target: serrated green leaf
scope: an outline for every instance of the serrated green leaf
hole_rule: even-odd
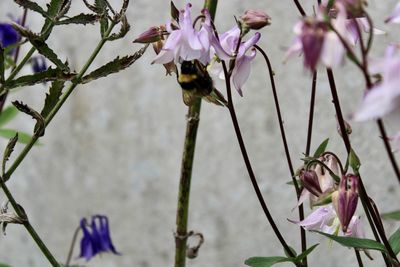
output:
[[[396,210],[396,211],[381,214],[381,218],[384,219],[389,219],[393,220],[400,221],[400,210]]]
[[[393,251],[396,255],[400,252],[400,227],[390,236],[389,241],[390,245]]]
[[[10,81],[5,84],[5,88],[10,89],[16,88],[17,87],[28,86],[41,83],[58,80],[59,81],[66,81],[71,80],[77,75],[74,73],[66,73],[59,69],[48,68],[47,70],[29,75],[22,76],[14,80]]]
[[[374,240],[370,239],[366,239],[351,237],[337,236],[317,231],[312,231],[325,236],[332,240],[337,242],[342,245],[349,247],[351,247],[361,249],[365,249],[378,250],[383,252],[387,252],[385,246],[378,242]]]
[[[45,18],[48,18],[48,16],[46,12],[41,6],[34,2],[27,0],[14,0],[17,4],[24,8],[31,10],[40,14]]]
[[[127,34],[130,29],[130,26],[125,15],[120,18],[121,20],[121,27],[119,32],[118,33],[114,33],[109,36],[106,38],[108,41],[112,41],[123,38]]]
[[[108,21],[108,17],[106,15],[102,15],[104,16],[101,16],[100,21],[100,32],[102,37],[105,37],[105,33],[107,32],[109,24]]]
[[[45,103],[43,108],[41,112],[42,117],[46,117],[58,102],[62,94],[62,90],[64,86],[64,82],[62,81],[54,81],[51,86],[49,90],[49,93],[46,94]]]
[[[69,70],[68,66],[63,63],[54,52],[45,42],[42,37],[23,27],[15,23],[12,25],[22,36],[27,38],[32,45],[36,48],[38,52],[44,56],[52,62],[60,69],[65,72],[69,72]]]
[[[130,56],[126,56],[122,58],[118,57],[112,61],[97,69],[82,78],[79,82],[83,84],[87,83],[100,78],[108,76],[110,74],[118,72],[130,66],[131,65],[138,59],[143,55],[148,46],[147,44],[146,46],[141,49],[134,54]]]
[[[296,257],[296,261],[301,261],[315,249],[319,244],[316,244],[310,247],[302,253],[300,254]]]
[[[2,168],[2,175],[4,178],[6,163],[9,159],[9,158],[14,150],[14,148],[18,140],[18,133],[16,133],[15,136],[10,139],[7,145],[3,155]]]
[[[314,158],[318,158],[321,154],[325,152],[327,146],[329,141],[329,138],[328,138],[324,140],[318,147],[315,152],[313,156]]]
[[[45,131],[45,123],[44,119],[41,114],[38,113],[38,112],[31,108],[27,105],[21,102],[17,101],[13,101],[12,103],[17,109],[26,114],[32,116],[32,118],[36,120],[38,125],[39,126],[35,128],[34,134],[37,136],[43,136]]]
[[[51,0],[51,2],[47,5],[48,9],[47,8],[47,13],[51,18],[55,18],[58,14],[61,9],[62,6],[64,2],[64,0]]]
[[[12,106],[9,106],[3,110],[0,114],[0,128],[2,127],[14,118],[15,118],[18,113],[18,109],[16,107]]]
[[[18,143],[24,144],[28,144],[32,138],[32,135],[22,132],[11,129],[0,129],[0,136],[5,138],[9,139],[15,136],[16,133],[18,133]],[[40,145],[39,141],[34,144],[36,145]]]
[[[99,20],[99,16],[94,14],[88,14],[82,13],[78,15],[76,15],[76,16],[61,20],[56,23],[57,25],[76,24],[82,24],[84,25],[89,24],[93,24],[97,21]]]
[[[284,257],[280,257],[278,256],[276,257],[254,257],[250,258],[245,261],[245,264],[252,267],[268,267],[278,263],[287,262],[293,262],[293,259]]]

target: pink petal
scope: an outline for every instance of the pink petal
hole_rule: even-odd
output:
[[[332,68],[337,66],[341,64],[344,56],[345,50],[338,36],[333,32],[329,32],[325,35],[324,42],[321,54],[321,59],[325,66]]]
[[[232,81],[240,96],[242,96],[242,92],[241,88],[242,86],[247,80],[250,74],[251,70],[251,62],[254,58],[256,54],[257,53],[254,49],[250,56],[245,55],[240,58],[237,58],[235,67],[232,73]]]
[[[161,50],[161,51],[155,58],[152,63],[163,64],[169,63],[170,62],[174,60],[174,52],[170,50]]]
[[[302,221],[298,222],[294,221],[290,221],[306,229],[307,230],[322,230],[324,226],[329,225],[335,217],[335,213],[331,205],[321,207],[317,209],[308,216]]]
[[[400,23],[400,3],[398,3],[395,8],[393,12],[385,21],[387,23]]]

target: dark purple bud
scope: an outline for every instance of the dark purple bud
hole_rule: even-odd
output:
[[[364,0],[336,0],[337,5],[338,4],[342,4],[346,9],[349,18],[353,18],[362,17],[363,15],[363,6],[366,5],[366,1]]]
[[[332,201],[334,205],[337,214],[342,227],[343,232],[346,232],[350,222],[354,214],[357,207],[358,199],[358,194],[357,190],[358,184],[358,176],[351,174],[342,177],[339,186],[339,190],[332,194]]]
[[[139,35],[133,42],[136,43],[153,43],[161,40],[165,31],[165,26],[154,27],[154,26],[144,32]]]
[[[241,17],[242,24],[249,29],[258,30],[266,26],[271,24],[271,18],[264,12],[256,10],[247,10]]]
[[[326,24],[322,22],[311,20],[307,20],[303,22],[301,36],[300,34],[300,38],[303,48],[304,58],[304,62],[305,66],[312,70],[315,70],[318,61],[321,54],[322,49],[326,32],[327,32],[328,28]]]
[[[318,197],[319,196],[323,193],[319,183],[318,177],[317,173],[313,170],[306,170],[308,171],[304,171],[302,175],[301,174],[300,179],[303,185],[309,192]]]

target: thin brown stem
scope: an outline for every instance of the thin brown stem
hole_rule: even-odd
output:
[[[297,199],[299,200],[301,192],[295,176],[288,145],[282,117],[275,83],[274,76],[271,63],[265,51],[257,45],[253,45],[263,56],[266,62],[268,69],[268,75],[269,73],[271,87],[274,99],[275,106],[277,114],[278,120],[281,136],[283,143],[286,157],[288,166],[290,172],[291,178],[295,188]],[[306,240],[306,234],[304,229],[300,227],[301,243],[302,249],[302,253],[307,249]],[[298,206],[299,218],[300,221],[304,220],[304,209],[303,204]],[[307,257],[305,257],[303,261],[305,267],[307,266]]]
[[[230,77],[229,72],[224,61],[222,61],[222,64],[225,76],[226,87],[228,99],[228,107],[231,117],[234,128],[240,148],[251,182],[255,191],[257,197],[266,217],[274,232],[287,254],[291,257],[295,257],[295,256],[287,244],[285,240],[279,230],[267,206],[257,182],[254,172],[252,168],[244,142],[242,136],[240,128],[233,103],[231,90]]]
[[[65,265],[65,267],[69,267],[70,262],[72,258],[73,252],[77,238],[78,235],[81,228],[80,227],[79,225],[74,232],[70,247],[67,258]]]

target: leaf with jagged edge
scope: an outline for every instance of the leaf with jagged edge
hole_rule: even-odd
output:
[[[114,33],[107,37],[106,39],[109,41],[111,41],[123,38],[127,34],[130,29],[130,24],[129,24],[125,15],[121,16],[121,27],[119,32],[118,33]]]
[[[0,43],[0,82],[1,86],[3,84],[5,79],[4,78],[4,73],[5,69],[4,60],[5,62],[4,57],[4,49],[2,45]]]
[[[73,79],[76,75],[76,73],[66,73],[57,68],[57,69],[52,68],[48,68],[47,70],[33,74],[29,75],[22,76],[14,80],[9,81],[5,84],[5,88],[10,89],[11,89],[24,86],[29,86],[37,84],[46,82],[59,80],[62,81],[68,81]]]
[[[118,57],[112,61],[95,70],[82,78],[79,82],[83,84],[87,83],[100,78],[108,76],[110,74],[118,72],[130,66],[138,59],[143,55],[146,50],[148,46],[149,45],[146,45],[134,54],[130,56],[126,56],[122,58]]]
[[[34,2],[27,0],[15,0],[13,1],[22,7],[38,13],[42,15],[45,18],[49,18],[49,17],[46,12],[41,6]]]
[[[43,109],[42,108],[41,114],[44,118],[48,115],[58,102],[62,94],[62,90],[64,87],[64,81],[54,81],[50,87],[49,92],[50,93],[46,93],[45,103]]]
[[[45,129],[45,121],[42,115],[22,102],[18,101],[13,101],[12,104],[19,110],[31,116],[32,116],[32,118],[36,120],[39,126],[34,132],[34,135],[39,136],[39,137],[44,135]]]
[[[47,14],[50,16],[48,17],[54,18],[58,15],[63,5],[65,0],[50,0],[52,1],[48,4],[47,5]]]
[[[9,158],[14,150],[14,148],[18,140],[18,133],[16,133],[14,137],[10,139],[6,147],[3,155],[2,168],[2,175],[3,177],[5,173],[6,163],[9,159]]]
[[[27,38],[32,45],[36,48],[38,52],[44,56],[52,62],[59,68],[64,71],[67,72],[69,71],[69,67],[61,61],[51,48],[46,44],[42,37],[23,27],[15,23],[11,24],[22,36]]]
[[[89,24],[93,24],[98,21],[100,17],[98,15],[94,14],[88,14],[82,13],[78,15],[76,15],[76,16],[61,20],[56,23],[57,25],[76,24],[82,24],[84,25]]]

